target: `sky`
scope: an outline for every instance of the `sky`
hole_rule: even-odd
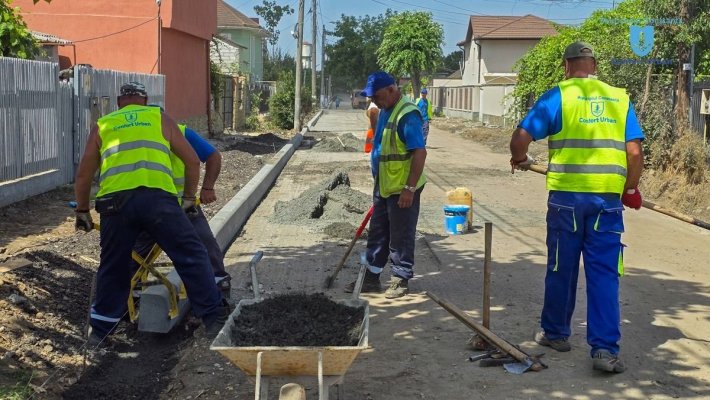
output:
[[[318,28],[318,66],[320,70],[320,51],[321,29],[324,24],[327,30],[334,30],[334,22],[340,20],[341,15],[361,16],[370,15],[374,16],[383,14],[388,8],[397,11],[420,11],[431,12],[435,21],[441,24],[444,30],[444,44],[442,49],[445,55],[460,49],[455,44],[465,39],[470,15],[512,15],[519,16],[531,14],[563,24],[574,25],[579,24],[594,11],[598,9],[611,9],[619,0],[435,0],[318,0],[317,20]],[[276,0],[279,5],[289,5],[295,10],[294,14],[284,16],[278,28],[281,32],[279,39],[279,45],[283,51],[294,55],[297,41],[290,35],[298,18],[298,0]],[[262,0],[226,0],[229,4],[250,17],[257,17],[253,7],[262,4]],[[305,0],[305,12],[304,35],[306,41],[311,41],[312,21],[310,12],[312,0]],[[338,39],[332,36],[327,38],[329,43],[333,43]]]

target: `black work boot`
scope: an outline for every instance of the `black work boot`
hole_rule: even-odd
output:
[[[361,293],[378,293],[382,291],[380,283],[379,274],[375,274],[366,269],[361,291]],[[357,280],[345,285],[344,290],[345,293],[351,293],[354,291]]]
[[[231,313],[229,305],[225,299],[222,299],[222,303],[218,309],[216,318],[210,321],[205,321],[206,335],[208,339],[213,339],[217,336],[228,319]]]

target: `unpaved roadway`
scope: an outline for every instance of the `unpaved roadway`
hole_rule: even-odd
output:
[[[370,302],[370,350],[361,353],[345,376],[344,391],[348,399],[623,399],[710,398],[710,307],[709,232],[648,210],[626,211],[626,275],[621,282],[622,325],[622,356],[628,367],[626,374],[606,375],[592,371],[586,339],[586,302],[584,278],[580,276],[571,353],[558,353],[536,345],[531,339],[539,324],[546,261],[545,232],[546,195],[544,177],[531,172],[510,174],[507,156],[434,127],[430,132],[426,172],[430,180],[423,192],[415,266],[416,278],[410,282],[411,296],[389,301],[381,294],[362,295]],[[226,263],[236,282],[236,297],[250,299],[248,261],[257,249],[265,252],[257,271],[266,296],[301,291],[309,293],[321,291],[323,280],[340,258],[348,241],[327,236],[318,224],[283,224],[272,221],[276,201],[289,201],[337,169],[348,168],[352,187],[369,194],[372,184],[366,155],[358,152],[321,152],[298,150],[228,252]],[[427,290],[447,299],[480,320],[482,298],[483,222],[493,222],[492,309],[491,330],[532,353],[543,352],[550,369],[513,376],[500,368],[483,368],[466,360],[473,352],[466,347],[472,332],[423,294]],[[224,394],[242,399],[253,398],[253,384],[241,371],[220,356],[196,346],[185,354],[176,371],[180,383],[163,398],[221,398]],[[475,232],[458,236],[444,235],[442,208],[446,191],[458,186],[471,188],[474,198]],[[363,112],[344,109],[328,110],[315,125],[316,130],[362,135],[365,124]],[[342,286],[356,277],[358,255],[352,255],[328,295],[343,299]],[[315,380],[308,383],[309,398],[317,398]],[[354,253],[364,250],[364,242],[359,242]],[[272,396],[277,396],[278,386],[272,385]]]

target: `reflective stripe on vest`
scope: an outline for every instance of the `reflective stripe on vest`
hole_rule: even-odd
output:
[[[135,105],[130,105],[100,118],[97,123],[101,142],[100,153],[101,159],[98,197],[115,192],[143,187],[160,189],[170,193],[176,193],[172,178],[172,171],[170,159],[170,144],[162,135],[161,112],[158,108]]]
[[[181,204],[182,198],[184,192],[185,178],[185,166],[182,160],[174,153],[170,153],[170,158],[172,165],[173,182],[175,186],[177,194],[178,199]],[[181,133],[185,136],[186,125],[178,124]]]
[[[573,78],[559,83],[562,101],[562,131],[548,137],[549,161],[547,179],[547,189],[574,192],[607,193],[622,193],[625,184],[627,170],[625,137],[626,119],[629,107],[629,98],[624,89],[613,87],[595,79]]]
[[[408,180],[411,164],[411,160],[412,153],[406,149],[405,143],[401,141],[397,132],[397,127],[401,118],[405,115],[411,112],[416,112],[420,115],[418,108],[413,104],[402,97],[395,106],[390,116],[385,125],[382,137],[381,148],[379,159],[379,164],[378,179],[381,197],[385,198],[391,195],[401,193]],[[427,182],[423,171],[415,187],[420,188]]]

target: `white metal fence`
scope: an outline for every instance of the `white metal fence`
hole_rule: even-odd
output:
[[[146,85],[151,103],[164,104],[164,76],[150,75],[76,67],[72,82],[60,82],[58,78],[59,64],[0,57],[0,207],[55,188],[73,181],[76,166],[83,152],[91,125],[100,117],[117,109],[116,98],[121,84],[128,81],[138,81]]]
[[[508,96],[513,91],[514,85],[468,85],[466,86],[441,86],[428,88],[429,98],[435,110],[449,116],[470,119],[474,119],[486,124],[506,126],[512,122],[508,120],[508,111],[512,103]]]

